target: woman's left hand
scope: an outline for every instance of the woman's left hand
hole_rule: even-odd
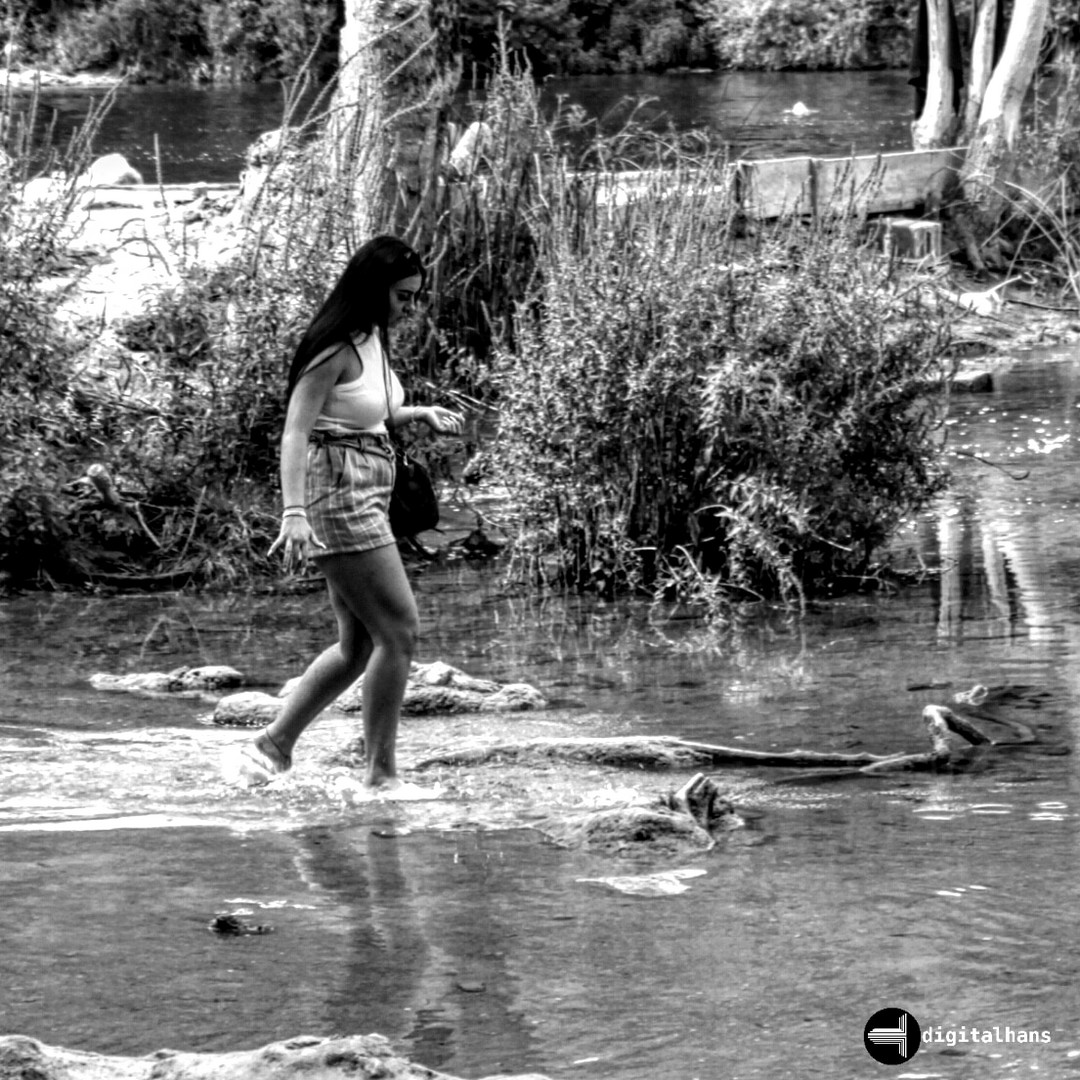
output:
[[[435,432],[441,434],[460,434],[464,427],[464,418],[461,414],[439,406],[425,406],[416,409],[415,419],[424,422]]]

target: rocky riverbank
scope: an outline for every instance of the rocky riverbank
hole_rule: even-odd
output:
[[[388,1040],[378,1035],[325,1038],[299,1036],[256,1049],[222,1053],[187,1053],[166,1048],[142,1057],[105,1055],[50,1046],[24,1036],[0,1036],[0,1080],[188,1080],[284,1080],[298,1076],[308,1080],[338,1080],[345,1077],[377,1077],[383,1080],[457,1080],[448,1074],[414,1064],[394,1053]],[[547,1080],[538,1074],[511,1076],[503,1074],[486,1080]]]
[[[243,237],[237,208],[239,185],[170,185],[136,184],[93,187],[82,194],[73,208],[63,235],[64,252],[46,286],[57,298],[56,318],[80,345],[76,368],[82,375],[99,380],[118,368],[128,371],[136,358],[117,333],[127,321],[146,312],[155,296],[168,289],[178,288],[193,268],[218,266],[236,253]]]

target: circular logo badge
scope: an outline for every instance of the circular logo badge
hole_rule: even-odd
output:
[[[909,1061],[919,1050],[921,1043],[921,1028],[914,1016],[904,1010],[896,1008],[884,1008],[874,1013],[867,1022],[864,1029],[864,1044],[869,1054],[876,1061],[885,1065],[898,1065]]]

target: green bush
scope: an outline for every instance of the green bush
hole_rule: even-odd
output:
[[[869,52],[870,39],[883,5],[872,0],[821,0],[810,5],[803,0],[731,0],[715,9],[712,31],[722,65],[739,70],[824,69],[856,68],[886,61],[893,57],[874,57]],[[906,27],[896,26],[905,41],[909,40]]]
[[[207,58],[209,48],[201,25],[199,0],[114,0],[100,7],[76,8],[59,20],[52,44],[54,57],[67,71],[75,72],[90,69],[119,68],[134,78],[162,80],[189,78],[193,67]]]
[[[118,69],[134,80],[181,80],[252,81],[269,77],[286,77],[298,74],[325,37],[328,50],[337,48],[331,31],[337,14],[332,0],[309,3],[302,0],[109,0],[100,4],[59,8],[33,13],[26,34],[32,54],[69,72],[97,69]]]
[[[689,67],[749,69],[830,69],[866,66],[904,66],[910,58],[911,4],[884,0],[696,0],[555,0],[493,5],[483,0],[466,0],[462,7],[461,34],[467,69],[497,70],[499,65],[498,28],[501,21],[509,48],[525,56],[539,75],[650,71]]]
[[[97,328],[70,326],[55,317],[59,291],[45,287],[62,259],[75,201],[74,178],[86,167],[97,114],[66,157],[47,163],[60,171],[41,201],[23,204],[16,198],[27,177],[35,109],[0,112],[0,128],[8,132],[19,115],[24,129],[9,136],[13,163],[0,181],[0,221],[10,242],[0,245],[0,443],[0,574],[21,584],[80,583],[112,574],[167,575],[198,566],[202,580],[236,580],[258,572],[275,525],[266,489],[274,490],[286,358],[325,285],[325,236],[311,207],[297,207],[291,242],[248,250],[214,271],[186,265],[179,285],[148,300],[143,312],[118,331],[137,355],[114,359],[104,381],[79,376],[75,360]],[[111,505],[89,478],[109,475],[120,503]],[[167,253],[177,266],[185,267],[182,248]]]
[[[202,15],[213,78],[217,81],[255,81],[267,77],[280,78],[297,74],[328,32],[333,19],[333,5],[325,2],[311,3],[304,0],[201,0]]]
[[[716,603],[731,592],[792,599],[829,590],[843,577],[862,575],[902,518],[926,504],[945,483],[934,433],[940,414],[923,402],[927,386],[944,378],[941,329],[897,291],[887,268],[857,242],[857,221],[838,220],[816,227],[790,223],[753,243],[736,241],[730,215],[690,184],[670,188],[666,199],[644,200],[619,228],[596,230],[585,247],[555,242],[543,249],[538,293],[520,315],[516,348],[499,350],[492,374],[501,399],[496,468],[519,519],[513,548],[516,567],[526,579],[577,589],[643,588]]]
[[[1017,144],[1018,169],[1015,182],[1009,186],[1010,211],[1000,229],[1014,255],[1008,273],[1025,272],[1050,289],[1059,290],[1072,304],[1080,300],[1080,222],[1074,209],[1080,202],[1080,49],[1076,54],[1066,53],[1049,76],[1036,80],[1035,107],[1028,122],[1022,126]]]
[[[936,430],[944,414],[939,402],[926,401],[927,387],[941,384],[949,372],[943,357],[944,334],[938,319],[898,292],[885,267],[846,230],[811,233],[794,263],[778,271],[774,251],[752,262],[731,293],[729,335],[704,373],[699,422],[708,439],[706,484],[709,504],[698,511],[697,565],[739,587],[769,595],[822,594],[845,578],[868,574],[874,555],[890,540],[901,520],[925,506],[946,484]]]
[[[67,487],[78,473],[69,452],[72,429],[72,360],[77,344],[55,318],[59,294],[45,286],[62,261],[64,237],[77,195],[70,177],[86,166],[96,112],[62,158],[50,153],[42,163],[32,148],[36,146],[37,99],[16,108],[8,90],[0,90],[0,232],[4,241],[0,245],[0,574],[33,577],[42,571],[63,574],[68,562]],[[21,196],[30,180],[39,190],[32,196]],[[31,161],[39,162],[32,173]]]

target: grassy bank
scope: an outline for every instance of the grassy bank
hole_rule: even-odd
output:
[[[507,566],[523,586],[641,592],[700,603],[719,615],[732,600],[756,595],[793,601],[845,588],[871,575],[897,523],[927,504],[945,483],[928,384],[941,384],[949,370],[941,321],[869,240],[855,193],[812,222],[795,217],[768,225],[745,221],[732,198],[725,155],[700,135],[657,135],[628,120],[618,134],[601,137],[578,112],[542,115],[532,77],[504,70],[489,87],[487,116],[494,136],[486,164],[471,179],[440,186],[440,201],[411,234],[433,268],[427,315],[396,342],[407,384],[449,404],[476,402],[474,432],[496,431],[468,472],[508,492],[498,516],[512,538]],[[277,530],[276,461],[284,365],[310,311],[355,241],[337,189],[302,153],[289,162],[277,195],[245,221],[227,258],[207,266],[172,248],[173,282],[112,332],[139,358],[96,389],[80,376],[79,355],[102,329],[84,325],[59,338],[48,281],[62,252],[69,194],[28,216],[9,182],[0,208],[12,243],[5,245],[7,324],[18,329],[0,344],[8,377],[0,393],[0,569],[12,585],[87,585],[121,575],[213,586],[250,584],[278,574],[264,554]],[[629,194],[619,170],[643,159],[652,165]],[[115,480],[116,506],[105,497],[91,465]]]

